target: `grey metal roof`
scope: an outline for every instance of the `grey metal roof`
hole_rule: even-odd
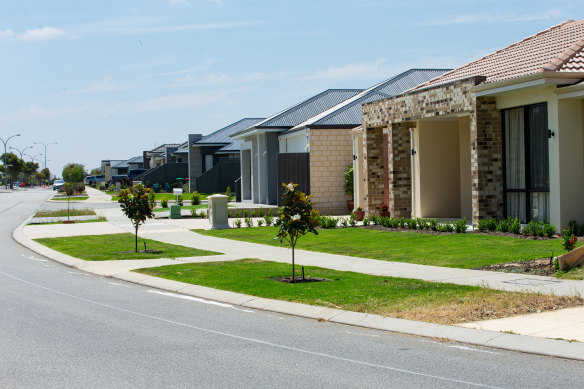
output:
[[[140,157],[134,157],[127,160],[122,161],[118,161],[115,165],[113,164],[110,166],[113,168],[124,168],[129,167],[129,164],[134,163],[138,163],[143,162],[143,157],[139,156]]]
[[[450,69],[411,69],[382,82],[335,106],[326,111],[307,120],[288,131],[291,132],[304,127],[331,126],[357,126],[362,124],[362,104],[387,98],[400,94],[422,83],[439,76],[448,71]]]
[[[242,142],[241,140],[235,140],[230,144],[223,147],[217,150],[216,153],[235,153],[240,151]]]
[[[316,95],[272,116],[257,124],[253,127],[260,128],[290,128],[297,125],[318,114],[331,108],[363,91],[362,89],[330,89]]]
[[[227,126],[216,131],[204,137],[198,141],[193,143],[193,145],[218,144],[229,144],[233,142],[233,140],[230,135],[253,126],[258,123],[265,119],[263,118],[244,118]]]

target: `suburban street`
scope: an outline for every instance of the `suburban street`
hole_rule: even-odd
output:
[[[44,258],[22,247],[11,238],[12,230],[38,208],[66,207],[66,204],[44,203],[51,193],[42,189],[0,193],[0,305],[0,351],[0,387],[303,387],[530,387],[574,387],[584,379],[584,365],[578,362],[484,348],[345,326],[237,307],[170,293],[80,272]]]

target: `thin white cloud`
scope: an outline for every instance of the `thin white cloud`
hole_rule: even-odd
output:
[[[69,91],[69,94],[87,94],[107,92],[115,91],[120,90],[126,90],[132,88],[128,85],[123,85],[118,83],[114,81],[109,77],[105,77],[101,80],[93,83],[87,87],[73,90]]]
[[[535,21],[551,19],[561,16],[561,12],[557,10],[552,10],[533,14],[509,13],[497,13],[463,14],[448,18],[443,18],[437,17],[432,20],[421,21],[417,23],[418,25],[433,26],[461,24],[480,23],[485,24]]]
[[[372,62],[366,62],[349,64],[341,66],[334,66],[324,69],[319,70],[306,78],[308,79],[321,80],[332,80],[336,81],[351,80],[368,80],[382,78],[395,73],[397,69],[385,65],[386,60],[383,59]]]
[[[14,37],[15,34],[13,30],[11,29],[5,29],[7,30],[0,31],[0,39],[8,39]]]
[[[24,32],[16,35],[16,39],[27,41],[44,41],[56,39],[64,34],[64,31],[57,28],[46,26],[48,27],[44,27],[35,29],[31,29]]]

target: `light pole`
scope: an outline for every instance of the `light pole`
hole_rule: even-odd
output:
[[[4,164],[5,170],[4,174],[5,188],[6,190],[8,187],[8,183],[6,182],[7,170],[6,154],[7,154],[6,148],[7,144],[11,138],[22,135],[20,134],[16,134],[11,136],[5,141],[1,138],[0,139],[3,142],[4,146]]]
[[[20,159],[23,160],[23,153],[28,149],[34,148],[33,147],[32,145],[21,150],[17,148],[13,147],[10,147],[10,150],[14,150],[18,151],[20,155]],[[25,172],[21,172],[21,177],[26,183],[26,177],[24,173]]]
[[[55,144],[56,146],[57,142],[44,143],[40,142],[34,142],[34,144],[44,145],[44,158],[45,156],[44,168],[46,168],[46,161],[47,163],[46,154],[46,150],[48,145]]]
[[[37,154],[33,156],[32,156],[28,154],[22,154],[28,156],[30,159],[31,157],[31,162],[35,162],[33,161],[37,158],[36,157],[44,155],[41,153],[39,153]],[[41,162],[40,160],[39,162]]]

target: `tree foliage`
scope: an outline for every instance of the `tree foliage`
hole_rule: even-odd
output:
[[[100,175],[104,174],[100,168],[95,168],[90,171],[89,175]]]
[[[62,174],[63,178],[66,182],[77,183],[82,182],[86,174],[84,167],[84,165],[76,163],[68,163],[63,169]]]
[[[15,154],[7,152],[5,156],[3,153],[0,157],[0,162],[2,163],[2,167],[0,169],[4,172],[6,172],[6,168],[4,165],[4,159],[6,155],[6,163],[8,165],[9,165],[8,169],[8,173],[12,175],[12,177],[17,177],[22,171],[26,163]]]
[[[135,229],[135,252],[137,252],[138,243],[137,236],[140,225],[145,223],[148,218],[153,218],[154,216],[151,205],[148,198],[148,195],[151,189],[147,188],[140,184],[136,185],[136,186],[121,190],[119,194],[119,202],[124,213],[131,221]]]
[[[347,196],[353,197],[354,189],[354,176],[353,165],[352,163],[347,166],[344,177],[344,184],[343,188],[344,192]]]
[[[311,196],[299,191],[294,190],[299,185],[292,183],[287,184],[283,183],[285,191],[282,197],[283,205],[279,212],[279,216],[278,220],[279,230],[276,238],[281,242],[286,241],[292,249],[292,283],[295,279],[294,267],[295,267],[294,249],[298,239],[302,236],[309,232],[319,235],[315,228],[319,225],[319,214],[317,210],[312,209]]]

